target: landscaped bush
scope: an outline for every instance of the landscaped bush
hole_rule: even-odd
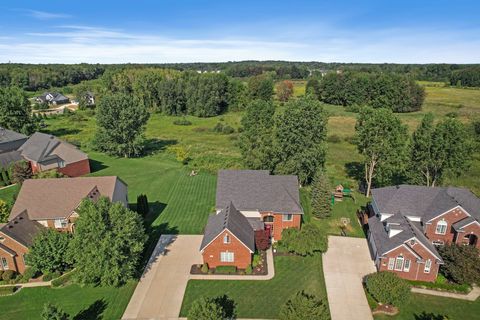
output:
[[[232,127],[228,125],[225,125],[220,122],[219,122],[214,126],[213,130],[214,132],[226,134],[231,134],[235,132],[235,129]]]
[[[281,247],[286,249],[289,252],[295,253],[302,256],[311,255],[317,252],[325,252],[328,246],[327,241],[326,235],[321,231],[317,225],[311,223],[307,224],[304,224],[301,230],[294,228],[290,228],[283,230],[282,235],[282,239],[280,243]]]
[[[136,209],[137,213],[138,213],[144,217],[149,213],[149,205],[147,195],[143,194],[139,194],[141,195],[137,196],[137,204]]]
[[[256,231],[255,232],[255,244],[257,249],[260,250],[267,250],[270,244],[270,240],[266,230],[258,230]]]
[[[253,270],[252,265],[248,265],[245,270],[245,273],[248,275],[252,274]]]
[[[225,295],[214,298],[201,298],[194,301],[188,313],[187,320],[209,320],[232,319],[236,319],[236,303],[226,295]]]
[[[72,281],[75,274],[75,271],[71,271],[53,280],[51,284],[53,288],[54,287],[59,287],[69,283]]]
[[[13,279],[15,275],[15,271],[11,270],[7,270],[3,272],[2,277],[2,278],[4,281],[8,281]]]
[[[9,295],[15,293],[15,291],[18,289],[14,286],[6,286],[4,287],[0,287],[0,296]]]
[[[318,299],[316,296],[308,294],[303,291],[299,292],[293,297],[284,304],[280,311],[279,318],[282,320],[308,320],[312,319],[321,320],[325,320],[330,319],[326,299]]]
[[[410,287],[406,280],[401,279],[393,272],[384,271],[382,272],[377,272],[366,276],[365,284],[368,291],[372,296],[373,298],[382,303],[398,306],[406,302],[410,296]]]
[[[253,257],[252,265],[255,267],[256,267],[260,264],[261,260],[261,258],[260,254],[256,253],[255,253]]]
[[[31,267],[27,267],[24,272],[23,277],[23,279],[27,282],[37,274],[38,272],[35,268]]]
[[[192,125],[192,122],[190,121],[185,118],[181,118],[181,119],[174,120],[173,124],[176,125],[187,126]]]
[[[472,246],[461,246],[451,243],[453,244],[448,244],[439,248],[439,252],[444,262],[441,268],[442,273],[449,279],[459,284],[467,284],[480,283],[480,254],[479,250]]]
[[[209,270],[208,263],[204,263],[201,268],[201,270],[203,273],[207,273]]]
[[[458,292],[462,293],[466,293],[470,292],[471,288],[468,284],[458,284],[449,282],[440,274],[439,274],[436,281],[434,282],[413,281],[409,280],[408,282],[413,286],[418,287],[422,287],[435,290],[444,291]]]
[[[55,279],[59,277],[60,277],[61,273],[57,271],[50,273],[48,273],[44,274],[43,279],[43,281],[49,281],[53,279]]]
[[[235,266],[217,266],[215,269],[215,273],[222,274],[235,274],[237,270]]]

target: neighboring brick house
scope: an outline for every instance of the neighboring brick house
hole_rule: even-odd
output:
[[[255,232],[267,232],[273,241],[281,240],[282,230],[289,228],[300,228],[303,210],[300,204],[298,178],[294,176],[271,176],[267,170],[220,170],[218,174],[216,197],[216,213],[209,217],[200,250],[206,263],[213,268],[220,265],[232,265],[242,269],[246,268],[251,262],[252,254],[255,250]]]
[[[28,137],[22,134],[0,127],[0,168],[7,168],[13,163],[18,161],[23,160],[21,153],[17,149],[21,146],[27,141]]]
[[[372,190],[372,201],[369,207],[371,215],[368,222],[369,229],[368,237],[378,271],[389,270],[406,279],[426,281],[435,281],[439,267],[443,262],[435,247],[450,243],[480,247],[478,239],[480,235],[480,199],[467,189],[451,187],[438,187],[434,188],[421,186],[400,185]]]
[[[211,268],[215,268],[218,266],[236,266],[237,268],[244,269],[252,263],[252,255],[255,250],[255,246],[254,231],[247,218],[234,207],[233,203],[231,203],[217,214],[210,216],[206,226],[200,249],[203,257],[203,261]]]
[[[127,186],[120,178],[113,176],[104,177],[89,177],[46,179],[32,179],[24,181],[11,212],[8,223],[0,227],[0,268],[13,270],[22,273],[25,269],[25,264],[22,256],[27,252],[33,237],[40,229],[47,227],[63,232],[74,232],[75,221],[78,217],[77,209],[83,199],[88,199],[95,201],[102,196],[108,197],[113,202],[121,202],[126,208],[128,205]],[[3,265],[6,260],[7,266]]]
[[[36,132],[18,149],[21,153],[22,157],[29,161],[34,173],[55,169],[69,177],[78,177],[90,173],[90,168],[88,156],[77,148],[69,143],[62,141],[54,136],[38,132]]]

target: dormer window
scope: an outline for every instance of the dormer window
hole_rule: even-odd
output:
[[[447,230],[447,225],[448,225],[446,221],[445,220],[441,220],[437,222],[435,233],[438,234],[445,235]]]
[[[223,238],[223,243],[225,244],[229,244],[230,242],[230,236],[227,234],[225,234]]]

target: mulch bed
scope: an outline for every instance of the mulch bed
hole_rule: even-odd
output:
[[[373,316],[374,315],[379,314],[384,314],[392,316],[398,314],[399,310],[398,308],[392,305],[384,304],[379,304],[376,309],[372,311]]]
[[[268,273],[267,259],[266,255],[266,251],[261,251],[260,254],[261,257],[259,265],[255,267],[252,269],[252,273],[248,275],[267,275]],[[210,268],[208,274],[215,275],[227,275],[225,276],[232,275],[247,275],[244,269],[237,269],[237,273],[228,273],[230,274],[223,273],[217,273],[215,272],[215,268]],[[207,273],[203,273],[201,269],[202,265],[200,264],[196,264],[191,266],[190,274],[195,275],[207,275]]]

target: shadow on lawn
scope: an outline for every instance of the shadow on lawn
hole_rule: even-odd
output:
[[[105,310],[107,306],[107,303],[102,299],[98,299],[100,300],[97,300],[87,308],[81,311],[75,316],[74,315],[73,320],[98,320],[103,319],[102,314]]]
[[[90,168],[92,173],[95,172],[100,171],[109,167],[102,162],[97,160],[91,159],[89,160],[90,164]]]
[[[147,139],[145,145],[144,155],[149,155],[154,154],[161,151],[164,151],[168,146],[177,144],[179,142],[176,140],[162,140],[154,138],[150,139]]]
[[[67,135],[75,135],[81,132],[82,131],[78,129],[66,128],[57,128],[59,129],[50,130],[52,129],[44,130],[44,131],[49,134],[59,137]]]
[[[446,315],[430,313],[422,312],[422,313],[414,315],[415,320],[443,320],[447,318],[447,316]]]

